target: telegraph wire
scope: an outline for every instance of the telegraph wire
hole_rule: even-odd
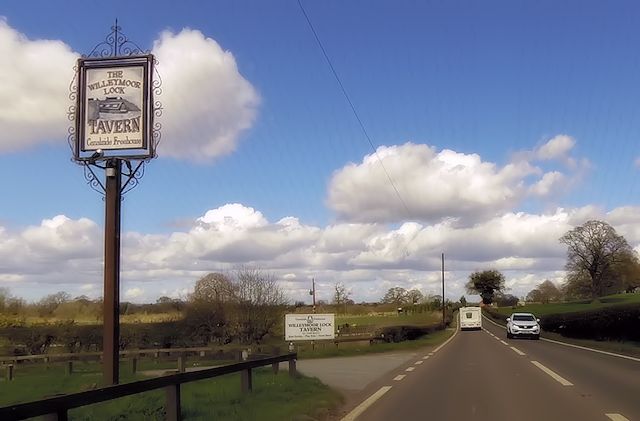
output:
[[[301,0],[297,0],[300,9],[327,63],[338,85],[362,131],[371,148],[378,160],[397,197],[400,201],[406,213],[408,219],[411,219],[411,213],[408,208],[389,172],[388,172],[373,143],[364,124],[361,119],[358,112],[331,61],[307,13],[302,4]]]

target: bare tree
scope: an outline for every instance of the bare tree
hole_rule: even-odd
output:
[[[235,273],[235,298],[234,309],[232,317],[233,331],[241,341],[250,342],[259,342],[267,335],[272,332],[274,327],[281,322],[288,300],[272,274],[267,274],[258,269],[246,268],[240,268]]]
[[[407,303],[407,290],[401,287],[393,287],[388,290],[382,299],[382,303],[392,303],[398,306],[403,305]]]
[[[334,285],[333,304],[340,305],[345,303],[349,298],[352,293],[346,288],[344,284],[340,283],[337,283]]]
[[[595,298],[606,294],[608,288],[614,285],[615,277],[615,268],[625,257],[634,253],[624,237],[616,233],[615,229],[605,222],[597,220],[591,220],[569,231],[560,238],[560,242],[567,245],[567,262],[565,266],[568,273],[567,282],[588,279],[591,298]]]
[[[561,291],[557,287],[554,283],[549,280],[545,280],[545,281],[541,283],[535,288],[527,294],[527,301],[538,302],[545,304],[554,301],[559,301],[562,295]]]
[[[406,297],[407,302],[411,304],[416,304],[424,300],[424,295],[420,291],[416,289],[412,289],[407,292]]]

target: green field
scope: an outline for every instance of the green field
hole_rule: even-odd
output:
[[[493,309],[504,315],[509,315],[514,312],[529,312],[538,316],[542,316],[550,314],[556,314],[591,310],[609,306],[624,304],[636,303],[640,304],[640,293],[634,293],[630,294],[619,294],[602,297],[595,301],[589,300],[583,300],[564,303],[532,304],[514,308],[504,307]]]
[[[427,325],[441,321],[441,312],[432,312],[405,314],[398,315],[396,312],[390,313],[370,315],[336,315],[336,325],[339,326],[346,324],[353,326],[372,326],[381,327],[399,325]]]
[[[188,420],[212,419],[241,420],[257,419],[266,420],[278,420],[289,419],[299,415],[322,417],[338,406],[343,401],[338,393],[321,384],[318,380],[301,376],[296,379],[290,378],[286,370],[277,375],[273,374],[270,368],[254,370],[253,391],[249,394],[242,394],[240,390],[240,374],[234,374],[186,384],[181,387],[183,415]],[[72,376],[65,375],[63,364],[53,365],[48,369],[41,365],[23,366],[16,370],[16,378],[13,382],[0,381],[0,406],[29,401],[62,393],[70,393],[94,388],[100,383],[101,373],[96,363],[78,363]],[[70,418],[76,420],[111,420],[122,419],[124,413],[128,419],[163,420],[164,400],[164,391],[158,390],[76,409],[69,412]],[[141,374],[134,375],[127,373],[126,365],[122,365],[121,383],[148,378]]]

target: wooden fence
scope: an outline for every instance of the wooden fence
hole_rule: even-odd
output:
[[[48,421],[56,420],[60,421],[68,419],[68,411],[71,409],[158,389],[165,389],[165,403],[166,419],[170,421],[181,420],[180,384],[207,379],[237,372],[241,372],[241,387],[244,392],[252,391],[252,369],[265,366],[272,365],[274,374],[278,372],[279,363],[289,361],[289,375],[295,378],[297,353],[291,353],[278,356],[253,360],[234,364],[191,372],[181,373],[113,386],[25,403],[0,408],[0,420],[18,420],[40,416],[45,416]]]

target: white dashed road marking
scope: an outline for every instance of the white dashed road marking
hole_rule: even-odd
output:
[[[630,421],[630,420],[620,414],[614,413],[609,413],[605,414],[607,417],[614,421]]]
[[[423,361],[421,360],[418,361],[417,362],[416,360],[415,365],[419,365],[423,364]]]
[[[406,375],[398,375],[392,380],[396,381],[400,381],[406,377]]]
[[[355,420],[359,416],[369,407],[376,401],[392,388],[391,386],[383,386],[377,391],[355,408],[340,421],[351,421]]]
[[[500,340],[501,343],[508,346],[508,343],[503,340]]]
[[[421,358],[424,360],[425,360],[429,358],[431,356],[428,355],[426,355]]]
[[[516,348],[512,346],[511,348],[510,346],[511,349],[519,355],[523,356],[526,355],[525,353]]]
[[[404,370],[407,372],[411,372],[415,370],[415,367],[409,367]]]
[[[531,361],[535,366],[539,368],[553,378],[564,386],[573,386],[573,384],[559,375],[542,364],[536,361]]]

